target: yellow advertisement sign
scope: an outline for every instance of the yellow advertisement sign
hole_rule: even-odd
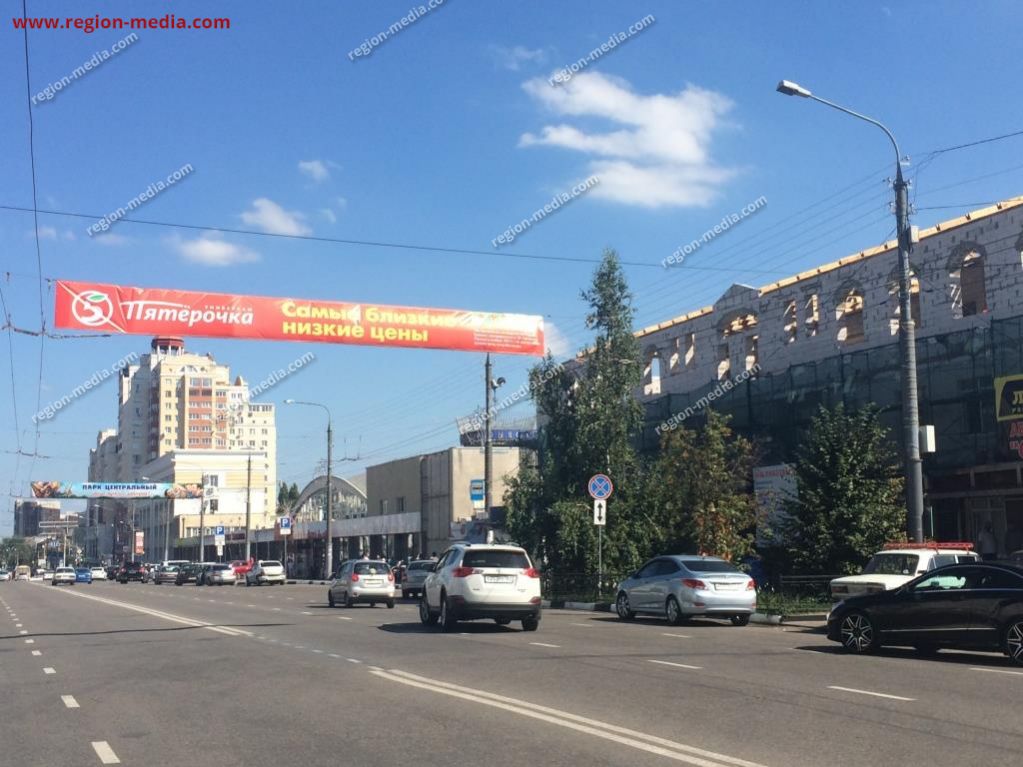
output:
[[[1023,375],[1015,375],[995,379],[996,418],[998,422],[1023,419]]]

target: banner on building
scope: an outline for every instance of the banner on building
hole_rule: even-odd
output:
[[[129,483],[95,482],[32,481],[31,486],[33,497],[38,498],[113,499],[181,499],[202,498],[203,487],[199,484],[180,484],[147,482]]]
[[[135,531],[135,537],[134,546],[136,555],[145,555],[144,535],[144,531],[140,530]]]
[[[1023,375],[995,378],[994,383],[996,403],[996,418],[998,422],[1023,419]]]
[[[440,349],[534,355],[545,354],[543,320],[541,316],[286,298],[279,298],[119,286],[111,284],[57,281],[55,304],[55,325],[59,328],[100,331],[110,333],[256,339]]]

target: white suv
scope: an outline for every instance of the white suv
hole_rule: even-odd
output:
[[[507,625],[513,620],[521,620],[523,631],[536,631],[541,617],[541,592],[539,572],[533,567],[525,550],[519,547],[507,545],[456,543],[447,550],[426,577],[419,607],[422,624],[433,625],[439,620],[444,631],[453,631],[459,620],[492,619],[499,625]]]

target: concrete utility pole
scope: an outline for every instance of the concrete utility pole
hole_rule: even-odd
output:
[[[919,440],[920,436],[915,339],[915,324],[911,314],[911,267],[909,258],[912,238],[909,220],[908,187],[901,170],[901,156],[897,142],[890,130],[879,121],[812,94],[808,89],[790,81],[782,80],[776,88],[781,94],[811,99],[880,128],[891,142],[896,154],[896,175],[894,184],[898,247],[900,326],[899,338],[904,439],[904,469],[906,484],[907,518],[907,534],[915,542],[923,542],[923,482]]]
[[[493,390],[492,383],[492,370],[490,354],[488,352],[485,363],[485,391],[484,432],[484,456],[485,464],[484,468],[485,512],[489,514],[492,503],[492,485],[493,467],[492,463],[491,416]]]
[[[245,560],[248,561],[250,557],[251,505],[252,453],[248,452],[247,471],[246,505],[245,526]]]

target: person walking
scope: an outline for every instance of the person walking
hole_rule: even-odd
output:
[[[991,521],[987,520],[977,539],[977,549],[981,556],[982,560],[987,561],[996,559],[997,555],[997,542],[994,535]]]

